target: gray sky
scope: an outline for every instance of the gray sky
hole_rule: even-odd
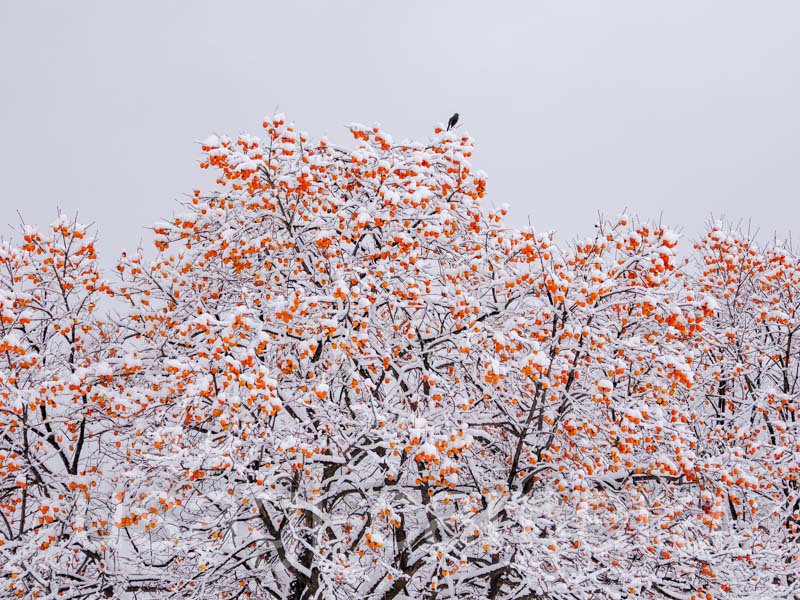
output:
[[[623,209],[698,233],[711,214],[751,220],[763,234],[800,234],[800,2],[588,1],[329,2],[69,1],[0,0],[0,182],[0,231],[17,222],[16,209],[30,222],[45,225],[55,218],[57,208],[98,224],[104,252],[114,254],[149,237],[143,227],[173,213],[174,200],[209,181],[199,167],[199,141],[212,132],[260,134],[261,118],[278,107],[303,130],[349,144],[345,124],[379,122],[397,139],[427,137],[435,124],[457,111],[479,145],[472,165],[489,173],[489,196],[496,204],[510,203],[513,225],[530,221],[540,230],[555,228],[566,238],[590,233],[598,210],[614,216]]]

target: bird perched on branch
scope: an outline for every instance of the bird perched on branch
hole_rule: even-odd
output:
[[[448,122],[447,130],[449,131],[452,128],[457,124],[459,119],[459,115],[458,113],[454,113],[450,118]]]

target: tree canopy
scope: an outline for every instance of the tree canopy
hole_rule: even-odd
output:
[[[486,176],[469,165],[474,140],[459,131],[437,128],[428,142],[397,142],[378,128],[351,125],[356,147],[347,149],[305,135],[279,115],[265,119],[263,138],[212,136],[202,143],[203,167],[217,172],[217,190],[193,193],[173,218],[155,226],[155,249],[122,255],[111,275],[100,269],[94,230],[64,216],[44,231],[26,227],[0,246],[0,597],[63,598],[652,598],[681,599],[797,597],[800,547],[800,437],[798,425],[800,258],[789,244],[759,244],[746,233],[718,222],[688,248],[667,227],[626,216],[600,221],[590,237],[564,243],[533,228],[513,229],[486,198]]]

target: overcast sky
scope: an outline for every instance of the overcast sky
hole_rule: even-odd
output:
[[[472,165],[489,173],[489,199],[511,205],[512,224],[532,223],[538,230],[557,229],[564,238],[590,233],[597,211],[615,215],[623,209],[698,233],[711,214],[751,220],[763,235],[800,233],[800,1],[667,1],[464,1],[327,2],[77,1],[0,0],[0,232],[5,236],[20,211],[28,222],[44,225],[55,219],[57,208],[98,224],[104,252],[114,254],[149,238],[144,227],[173,213],[176,199],[209,181],[199,167],[199,141],[211,133],[260,133],[261,118],[279,107],[301,130],[349,143],[344,126],[351,122],[379,123],[397,139],[425,137],[456,110],[479,145]]]

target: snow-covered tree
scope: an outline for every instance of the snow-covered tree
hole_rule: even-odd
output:
[[[486,177],[471,169],[472,139],[456,130],[437,130],[427,143],[396,142],[378,128],[353,125],[354,150],[313,140],[277,115],[264,121],[264,138],[212,136],[203,142],[204,168],[217,170],[219,190],[206,195],[197,189],[174,218],[156,226],[156,256],[142,250],[120,259],[114,285],[101,279],[86,228],[62,218],[47,235],[25,229],[23,243],[0,248],[0,426],[1,594],[36,597],[469,598],[633,598],[792,597],[798,593],[798,465],[796,309],[800,259],[786,244],[761,247],[745,235],[714,224],[686,259],[678,251],[679,236],[661,226],[623,216],[599,223],[592,237],[559,245],[552,234],[510,228],[504,210],[485,205]]]
[[[44,233],[25,227],[20,245],[0,241],[0,563],[5,595],[42,597],[48,592],[80,595],[84,588],[90,594],[106,588],[106,574],[114,555],[112,537],[113,526],[109,501],[119,453],[111,441],[116,434],[115,419],[125,377],[112,363],[118,346],[113,328],[98,317],[99,306],[113,291],[99,273],[94,239],[81,224],[62,217]]]

